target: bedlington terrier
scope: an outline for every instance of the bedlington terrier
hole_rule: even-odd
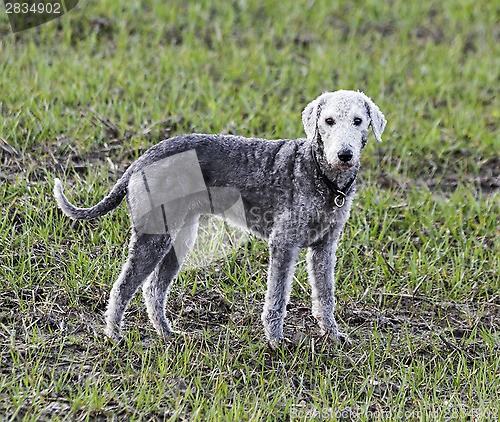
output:
[[[169,337],[176,334],[165,314],[165,305],[169,289],[196,237],[198,220],[201,215],[212,214],[223,218],[268,241],[270,258],[262,320],[266,336],[271,347],[276,348],[283,340],[283,324],[291,289],[295,263],[301,248],[307,248],[307,266],[312,293],[312,313],[317,320],[322,333],[335,342],[348,338],[340,331],[334,317],[334,269],[339,238],[350,213],[362,151],[366,144],[370,126],[379,143],[386,124],[385,117],[371,99],[361,92],[341,90],[322,94],[304,108],[302,116],[306,137],[292,140],[271,140],[224,135],[190,134],[177,136],[154,145],[131,165],[105,198],[92,208],[79,208],[70,203],[64,194],[60,180],[55,179],[54,192],[59,208],[72,219],[92,219],[103,215],[117,207],[126,195],[133,226],[128,258],[112,288],[106,314],[106,335],[116,342],[122,338],[121,327],[124,313],[134,293],[141,285],[150,320],[160,336]]]

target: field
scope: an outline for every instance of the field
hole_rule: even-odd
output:
[[[59,19],[13,35],[1,5],[0,30],[0,420],[136,420],[205,421],[228,420],[494,421],[500,419],[500,132],[500,8],[497,1],[322,1],[148,1],[88,0]],[[201,269],[182,272],[172,290],[167,309],[176,326],[191,333],[187,338],[163,342],[152,329],[139,294],[126,314],[127,341],[121,346],[110,344],[102,334],[104,312],[111,286],[125,260],[130,231],[126,204],[100,220],[73,223],[57,209],[52,193],[54,177],[63,179],[70,199],[83,207],[97,203],[134,159],[159,140],[185,132],[227,133],[270,138],[304,137],[300,114],[307,103],[324,91],[358,88],[374,99],[389,121],[380,145],[371,134],[364,154],[355,204],[341,241],[337,265],[337,320],[354,341],[352,346],[337,347],[322,340],[310,311],[310,294],[303,254],[298,262],[286,324],[287,345],[274,352],[267,347],[260,319],[265,290],[268,255],[266,243],[254,238],[229,255]]]

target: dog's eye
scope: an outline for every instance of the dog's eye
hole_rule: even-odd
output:
[[[361,125],[362,121],[362,119],[358,117],[355,117],[353,121],[354,125],[357,126]]]
[[[333,118],[329,117],[325,119],[325,123],[331,126],[335,124],[335,120]]]

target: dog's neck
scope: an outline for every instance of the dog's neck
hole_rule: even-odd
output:
[[[324,156],[324,154],[320,144],[311,143],[311,151],[312,159],[322,181],[334,195],[336,207],[342,207],[345,201],[345,197],[352,191],[358,174],[359,166],[354,166],[347,170],[336,169],[329,166]]]

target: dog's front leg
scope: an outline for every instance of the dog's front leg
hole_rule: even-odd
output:
[[[298,247],[290,244],[282,239],[277,240],[269,243],[270,261],[268,273],[267,290],[262,317],[265,333],[270,345],[273,349],[277,347],[283,339],[283,323],[286,313],[286,308],[290,295],[294,271],[294,267],[299,251]]]
[[[335,286],[334,271],[336,260],[336,253],[338,241],[340,234],[340,229],[321,242],[308,248],[307,256],[307,260],[309,279],[312,291],[312,311],[313,315],[317,320],[323,334],[328,336],[331,340],[349,342],[347,335],[339,331],[337,324],[334,317],[335,303]]]

